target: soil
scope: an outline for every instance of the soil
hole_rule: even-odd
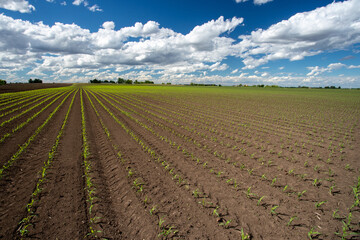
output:
[[[39,89],[51,88],[66,87],[71,85],[73,84],[47,83],[17,83],[13,84],[10,84],[0,85],[0,94],[2,93],[6,93],[17,92],[34,90]]]
[[[11,167],[5,170],[0,180],[0,239],[82,239],[87,238],[124,239],[240,239],[245,232],[252,239],[307,239],[309,231],[321,232],[312,236],[318,239],[337,239],[335,232],[342,232],[342,223],[354,201],[351,186],[356,185],[359,168],[358,164],[360,132],[357,126],[343,153],[336,147],[329,163],[325,161],[329,157],[328,141],[338,147],[346,125],[332,128],[327,123],[311,125],[290,118],[275,118],[265,112],[253,112],[252,106],[254,99],[243,99],[251,106],[239,112],[235,99],[228,98],[229,103],[215,107],[216,95],[213,100],[189,95],[185,99],[145,93],[141,95],[135,94],[102,93],[82,89],[87,139],[89,146],[91,168],[90,177],[95,189],[95,200],[90,213],[85,182],[80,91],[72,92],[58,111]],[[19,231],[20,221],[27,216],[26,207],[39,180],[41,170],[56,139],[74,94],[74,103],[54,158],[44,181],[41,185],[42,191],[36,199],[35,210],[26,236],[21,237]],[[26,140],[32,135],[64,98],[66,93],[27,125],[0,144],[1,153],[0,162],[2,167]],[[1,136],[37,112],[39,107],[16,119],[0,131]],[[356,206],[352,211],[351,231],[360,232],[360,209]],[[327,128],[331,131],[310,135],[310,130]],[[0,118],[0,122],[23,111],[19,110],[4,118]],[[90,226],[96,230],[95,234],[90,234]],[[332,215],[337,209],[339,217]],[[95,215],[95,222],[90,221]]]

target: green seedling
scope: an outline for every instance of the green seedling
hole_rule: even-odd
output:
[[[297,219],[297,216],[292,216],[289,221],[288,220],[287,226],[290,226],[292,222],[296,219]]]
[[[155,213],[156,209],[156,205],[154,206],[150,209],[150,215],[153,215]]]
[[[320,201],[322,202],[315,203],[315,207],[318,208],[320,207],[328,201]]]
[[[298,199],[299,199],[305,194],[307,190],[305,190],[301,192],[298,192],[297,196],[298,194]]]
[[[220,216],[217,210],[218,210],[219,207],[217,206],[213,211],[213,215],[219,217]]]
[[[229,224],[230,224],[232,220],[228,220],[225,222],[223,222],[218,225],[221,226],[222,226],[227,229],[228,227],[229,229]]]
[[[257,203],[257,205],[258,207],[265,196],[264,196],[260,197],[260,198]]]
[[[244,231],[242,227],[241,232],[241,240],[250,240],[250,236],[246,233]]]
[[[277,214],[276,209],[280,206],[276,205],[273,207],[272,207],[270,211],[271,215],[278,215],[278,212]]]
[[[272,186],[276,183],[277,177],[273,178],[272,181],[271,186]]]
[[[310,240],[314,239],[313,238],[318,236],[322,234],[319,232],[317,232],[313,229],[315,228],[310,228],[312,229],[308,232],[308,236]]]
[[[199,197],[200,191],[199,193],[198,189],[195,189],[193,192],[194,197],[197,198]]]

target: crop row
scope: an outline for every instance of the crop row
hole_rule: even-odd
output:
[[[32,220],[36,215],[36,204],[40,199],[40,195],[43,189],[42,188],[43,183],[46,179],[48,171],[51,166],[58,148],[60,142],[66,126],[70,112],[72,108],[77,91],[73,95],[71,102],[69,106],[63,122],[59,131],[56,138],[55,142],[52,147],[48,154],[48,157],[39,173],[39,177],[36,184],[35,189],[32,194],[30,200],[26,206],[26,215],[20,222],[17,230],[21,237],[24,237],[28,235],[28,228],[31,224]]]
[[[12,155],[10,159],[1,167],[0,172],[0,178],[2,178],[4,174],[4,172],[14,164],[14,163],[21,155],[27,148],[30,144],[37,136],[52,118],[60,108],[72,92],[71,92],[66,95],[66,96],[60,103],[50,114],[47,118],[35,131],[27,140],[27,141],[20,146],[19,147],[18,151]],[[31,121],[31,119],[29,118],[30,120],[28,121]],[[3,136],[2,140],[4,138]]]

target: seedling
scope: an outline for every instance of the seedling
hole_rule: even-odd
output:
[[[312,238],[314,237],[316,237],[322,234],[319,232],[317,232],[313,229],[315,228],[310,228],[312,229],[308,232],[308,236],[310,240],[314,239]]]
[[[297,216],[292,216],[287,224],[287,226],[290,226],[292,222],[296,219],[297,219]]]
[[[155,213],[156,209],[156,205],[154,206],[150,209],[150,215],[153,215]]]
[[[265,196],[263,196],[258,200],[257,205],[258,207]]]
[[[244,231],[242,227],[241,232],[241,240],[250,240],[250,236],[246,233]]]
[[[322,201],[315,204],[316,209],[317,208],[321,207],[321,206],[327,202],[328,201]]]
[[[202,194],[197,190],[199,189],[195,189],[193,192],[194,197],[197,198],[199,197],[199,194]]]
[[[301,192],[298,192],[298,199],[299,199],[305,194],[307,190],[305,190]]]
[[[221,226],[222,226],[227,229],[228,227],[229,229],[229,224],[230,224],[232,220],[227,220],[226,222],[222,222],[218,225]]]
[[[213,211],[213,215],[219,217],[220,216],[217,210],[218,210],[219,207],[217,206]]]
[[[277,214],[276,209],[280,206],[276,205],[273,207],[272,207],[270,211],[271,215],[278,215],[278,212]]]
[[[277,177],[276,177],[274,178],[273,179],[271,185],[272,187],[274,185],[277,179]]]

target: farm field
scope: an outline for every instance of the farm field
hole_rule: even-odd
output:
[[[70,86],[0,94],[0,239],[81,239],[85,238],[124,239],[336,239],[359,239],[360,229],[360,91],[355,90],[211,87],[169,86],[133,86],[77,84]]]

